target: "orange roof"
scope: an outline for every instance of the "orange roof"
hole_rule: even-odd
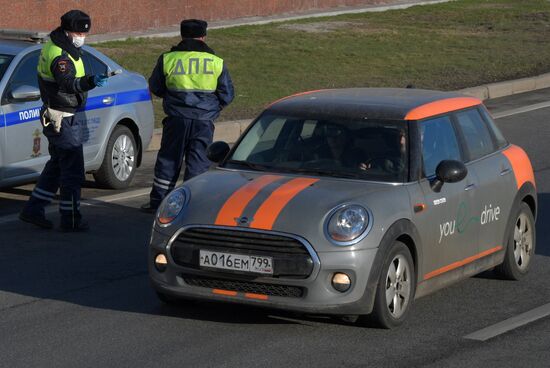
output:
[[[482,103],[482,101],[476,98],[470,97],[452,97],[454,98],[449,98],[431,102],[417,107],[409,111],[405,116],[405,120],[418,120],[441,114],[466,108],[478,105]]]

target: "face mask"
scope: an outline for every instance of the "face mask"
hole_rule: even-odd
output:
[[[72,44],[77,48],[79,48],[83,46],[85,42],[85,36],[80,37],[78,36],[73,36],[72,39]]]

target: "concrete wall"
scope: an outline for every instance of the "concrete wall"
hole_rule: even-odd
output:
[[[92,32],[96,34],[116,32],[137,31],[166,27],[177,24],[184,18],[200,18],[208,20],[222,20],[246,17],[274,15],[284,13],[293,13],[319,9],[332,9],[344,6],[354,6],[384,3],[395,3],[397,0],[132,0],[0,0],[0,28],[43,30],[49,31],[58,25],[60,16],[65,12],[71,9],[79,9],[88,13],[92,18]]]

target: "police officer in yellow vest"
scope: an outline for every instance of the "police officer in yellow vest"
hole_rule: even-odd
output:
[[[220,111],[234,99],[233,85],[225,63],[205,42],[207,23],[201,20],[189,19],[181,22],[181,31],[182,41],[170,51],[160,56],[149,80],[150,89],[152,93],[163,99],[163,108],[167,116],[163,121],[163,133],[155,167],[153,186],[150,195],[150,201],[141,207],[144,212],[154,212],[162,200],[175,185],[179,176],[184,158],[186,166],[184,180],[187,180],[208,170],[211,163],[206,156],[207,146],[212,142],[214,129],[213,121],[219,116]]]
[[[44,135],[48,138],[50,159],[47,163],[29,199],[19,216],[21,220],[32,223],[43,228],[53,228],[52,222],[46,219],[44,207],[53,200],[58,189],[60,189],[60,209],[61,218],[60,229],[64,231],[84,231],[88,229],[87,223],[83,221],[80,212],[80,202],[81,184],[84,179],[83,136],[84,123],[81,119],[77,120],[75,114],[77,110],[86,107],[87,91],[107,84],[107,75],[87,75],[80,50],[91,27],[91,19],[87,14],[79,10],[72,10],[61,16],[61,26],[50,33],[50,40],[42,48],[38,68],[38,78],[43,104],[41,115]]]

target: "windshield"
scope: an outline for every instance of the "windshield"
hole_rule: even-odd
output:
[[[237,168],[246,168],[263,171],[298,173],[389,182],[402,182],[406,180],[408,172],[407,124],[403,121],[367,120],[354,120],[333,118],[319,120],[267,114],[260,117],[242,139],[226,162],[224,167]]]
[[[0,54],[0,79],[1,81],[3,77],[5,72],[7,69],[10,63],[13,58],[13,56],[9,55],[4,55]]]

